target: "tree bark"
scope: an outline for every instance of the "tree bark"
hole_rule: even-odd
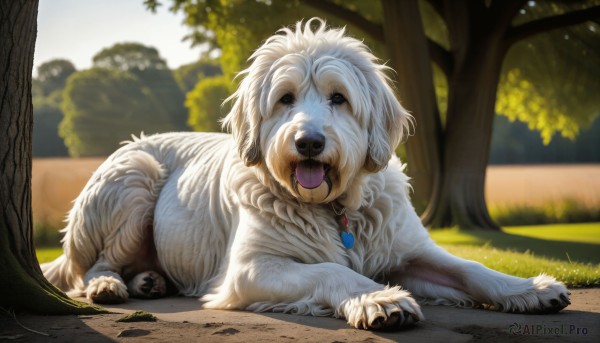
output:
[[[496,21],[503,13],[493,13],[480,2],[452,1],[444,4],[444,14],[448,28],[453,57],[453,67],[448,79],[449,92],[442,167],[442,179],[438,195],[432,198],[422,218],[425,224],[432,227],[447,227],[456,225],[464,229],[500,229],[489,216],[484,193],[486,169],[488,162],[497,89],[502,63],[508,47],[503,40],[504,33],[510,24],[508,19],[504,22]]]
[[[0,0],[0,81],[0,205],[0,273],[2,280],[0,284],[0,306],[5,309],[22,310],[47,314],[82,313],[99,313],[99,309],[86,304],[74,301],[52,285],[43,277],[35,253],[32,236],[31,189],[31,159],[33,114],[31,92],[33,57],[37,26],[37,16],[38,0]]]
[[[497,49],[486,44],[476,47],[471,47],[469,56],[462,65],[459,65],[449,84],[448,117],[453,119],[447,121],[446,128],[445,151],[443,161],[443,176],[439,196],[433,198],[422,218],[427,225],[434,227],[446,227],[456,225],[464,229],[500,229],[490,217],[487,208],[484,195],[486,168],[488,162],[494,112],[495,98],[502,60]]]
[[[514,17],[525,4],[526,0],[503,1],[499,0],[428,0],[446,23],[451,48],[449,52],[425,36],[417,0],[381,0],[383,12],[383,39],[390,57],[390,64],[397,72],[399,96],[402,103],[415,117],[414,135],[406,142],[408,169],[414,190],[413,201],[417,208],[428,204],[421,217],[424,224],[431,227],[459,226],[465,229],[500,229],[489,216],[484,191],[486,168],[488,161],[496,95],[502,63],[508,48],[517,41],[538,33],[595,19],[600,12],[599,6],[543,18],[514,27],[510,26]],[[360,27],[376,39],[380,37],[378,26],[361,15],[331,1],[319,0],[302,0],[303,3],[348,21]],[[449,90],[446,126],[442,127],[435,98],[431,61],[439,65],[447,77]]]
[[[441,178],[442,131],[433,82],[433,74],[429,55],[427,39],[424,32],[417,0],[398,1],[394,0],[383,0],[382,5],[384,16],[384,35],[390,58],[391,67],[396,71],[398,94],[402,104],[415,117],[414,134],[406,142],[408,173],[412,179],[411,183],[414,189],[413,203],[417,209],[423,210],[432,197],[436,197],[436,190],[439,189]]]

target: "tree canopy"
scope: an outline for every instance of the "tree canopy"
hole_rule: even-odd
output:
[[[33,132],[33,155],[37,157],[62,156],[67,156],[68,152],[63,140],[58,133],[58,127],[63,118],[63,114],[60,105],[62,98],[62,89],[50,93],[49,97],[38,94],[33,96],[33,117],[34,121]]]
[[[103,49],[93,57],[94,66],[102,68],[133,72],[149,69],[153,69],[164,70],[168,68],[165,60],[160,57],[157,49],[137,43],[130,42],[128,43],[118,43],[110,47]]]
[[[58,127],[63,118],[63,114],[60,108],[60,104],[62,100],[62,92],[69,77],[78,71],[70,61],[63,59],[54,59],[43,63],[37,69],[37,75],[32,81],[33,113],[34,118],[33,139],[33,152],[34,156],[46,157],[49,156],[66,156],[68,153],[62,138],[58,135]]]
[[[504,62],[499,85],[496,112],[509,118],[527,123],[531,129],[539,131],[545,143],[549,142],[555,131],[566,137],[574,138],[581,127],[588,126],[599,113],[600,109],[590,89],[600,89],[600,24],[590,21],[580,25],[531,37],[523,41],[519,41],[510,50]],[[302,18],[317,15],[325,15],[330,23],[346,26],[356,37],[365,37],[365,42],[385,60],[389,57],[385,47],[372,36],[383,36],[381,29],[376,27],[384,21],[380,1],[322,1],[317,6],[316,1],[244,1],[172,0],[171,11],[186,11],[186,24],[196,29],[196,34],[190,37],[197,43],[209,43],[221,48],[222,52],[221,62],[226,76],[232,78],[246,66],[246,59],[258,45],[280,27],[289,25]],[[594,1],[578,1],[571,3],[560,1],[528,1],[514,16],[513,23],[519,24],[588,7]],[[419,1],[419,7],[427,37],[440,48],[448,48],[450,44],[446,24],[433,7],[443,4],[437,1]],[[436,93],[441,115],[444,116],[447,99],[447,85],[441,69],[436,68]],[[361,14],[362,21],[356,16],[340,15],[341,19],[331,13],[332,9]],[[149,0],[145,3],[152,9],[161,5],[161,1]]]
[[[138,134],[142,132],[149,134],[173,130],[174,127],[167,113],[160,110],[161,106],[152,91],[147,87],[134,75],[127,72],[102,68],[94,68],[74,74],[68,81],[63,94],[64,98],[61,107],[64,113],[64,118],[60,125],[60,134],[63,138],[71,156],[105,156],[111,153],[118,147],[119,143],[130,138],[132,134]]]
[[[55,59],[41,64],[37,69],[37,74],[36,81],[41,88],[44,95],[48,95],[53,92],[62,89],[65,85],[68,77],[76,71],[75,66],[70,61],[63,59]]]
[[[155,48],[142,45],[138,43],[118,43],[109,48],[105,48],[93,57],[94,67],[103,68],[124,72],[128,72],[139,78],[142,83],[150,89],[157,100],[155,104],[158,110],[168,114],[173,124],[171,129],[180,130],[187,130],[187,112],[184,106],[185,96],[182,90],[177,83],[172,73],[168,68],[166,61],[161,57]]]
[[[495,109],[511,118],[527,121],[531,127],[539,129],[547,141],[554,130],[572,136],[580,126],[590,122],[598,112],[598,103],[591,101],[589,86],[597,88],[595,45],[599,41],[597,24],[588,20],[600,17],[600,8],[595,1],[549,1],[453,0],[405,1],[383,0],[379,2],[322,0],[272,1],[210,0],[170,0],[170,10],[186,13],[186,23],[201,33],[212,32],[211,39],[202,41],[217,44],[221,49],[224,75],[231,78],[246,65],[245,59],[258,44],[280,27],[311,16],[325,17],[331,25],[347,25],[350,33],[362,39],[395,70],[400,100],[415,116],[417,123],[415,134],[406,144],[409,172],[413,179],[416,201],[428,205],[423,217],[424,223],[436,226],[459,225],[463,227],[496,228],[487,212],[483,191]],[[151,10],[162,4],[156,0],[144,0]],[[556,35],[568,35],[570,39],[560,39],[544,33],[550,31]],[[590,76],[580,84],[577,75]],[[581,61],[581,53],[588,56]],[[544,59],[544,65],[535,59]]]
[[[173,71],[174,78],[182,90],[186,93],[192,90],[201,79],[222,75],[222,72],[220,64],[218,60],[204,57],[193,63],[181,66]]]
[[[190,127],[196,131],[217,132],[221,131],[220,119],[226,115],[229,109],[229,104],[223,104],[224,100],[231,94],[233,89],[231,80],[223,76],[218,77],[204,78],[197,84],[195,88],[187,94],[186,106],[190,109],[188,123]]]
[[[61,110],[64,114],[59,131],[71,156],[103,156],[112,153],[118,146],[119,142],[129,139],[132,134],[138,135],[142,132],[149,134],[162,132],[188,130],[188,112],[184,106],[185,98],[184,92],[179,86],[173,74],[156,49],[137,43],[120,43],[102,50],[93,57],[93,68],[72,74],[62,92]]]
[[[600,106],[595,95],[600,88],[600,25],[595,22],[588,22],[581,25],[550,32],[515,44],[507,55],[503,68],[495,111],[506,116],[512,121],[517,120],[528,124],[531,129],[539,131],[545,144],[549,143],[556,131],[564,137],[574,139],[581,127],[588,127],[600,111]],[[522,16],[526,16],[531,12],[547,11],[551,13],[559,11],[560,6],[555,8],[547,3],[533,6],[529,5]],[[541,10],[544,6],[551,9]]]

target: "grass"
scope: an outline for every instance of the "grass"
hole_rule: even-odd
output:
[[[485,194],[490,214],[494,221],[503,227],[519,225],[536,225],[558,223],[600,222],[600,180],[598,176],[600,172],[600,164],[563,164],[559,165],[534,165],[488,166],[486,175]]]
[[[496,223],[502,226],[527,225],[537,225],[555,223],[571,223],[594,222],[600,221],[600,211],[598,211],[598,204],[594,203],[589,204],[577,199],[565,199],[558,201],[550,201],[545,203],[535,204],[506,204],[500,205],[490,204],[488,207],[490,214]]]
[[[486,246],[467,246],[443,245],[446,250],[455,255],[467,259],[479,262],[492,269],[508,274],[526,278],[538,275],[542,273],[550,275],[563,282],[570,288],[600,287],[600,264],[573,262],[569,262],[537,256],[530,252],[519,252],[503,250]]]
[[[553,276],[566,283],[568,287],[600,287],[600,223],[589,223],[587,224],[568,224],[514,227],[506,227],[503,232],[475,231],[462,231],[455,229],[431,230],[431,237],[451,253],[464,258],[477,261],[491,268],[505,273],[522,277],[529,277],[545,273]]]
[[[435,241],[451,253],[464,258],[477,261],[491,268],[505,273],[522,277],[529,277],[545,273],[551,275],[564,282],[570,288],[585,287],[600,287],[600,223],[572,224],[549,225],[518,227],[506,227],[503,232],[475,231],[462,231],[455,229],[431,230],[431,235]],[[62,253],[62,249],[55,247],[43,247],[36,250],[39,263],[50,262]]]
[[[567,283],[569,287],[600,287],[600,223],[547,225],[520,227],[508,225],[523,225],[586,221],[600,221],[600,192],[600,180],[597,176],[600,169],[600,164],[592,165],[526,166],[489,166],[486,181],[486,195],[492,217],[505,228],[503,232],[473,231],[461,231],[454,229],[435,230],[431,232],[433,238],[453,254],[480,262],[491,268],[510,274],[528,277],[544,272],[550,274]],[[34,221],[36,225],[34,231],[38,260],[42,263],[51,261],[61,254],[61,249],[57,247],[61,238],[55,227],[62,227],[62,221],[72,202],[103,159],[34,159],[32,184]]]
[[[462,245],[481,246],[485,245],[494,248],[519,252],[530,252],[536,255],[568,262],[573,261],[595,263],[600,263],[600,223],[586,223],[582,224],[565,224],[513,227],[506,227],[503,232],[487,231],[463,231],[456,229],[433,230],[430,235],[439,245]]]
[[[39,264],[53,261],[55,259],[62,254],[62,248],[60,247],[38,247],[36,250],[36,254]]]

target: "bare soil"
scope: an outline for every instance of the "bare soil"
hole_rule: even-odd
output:
[[[484,310],[462,309],[439,306],[425,306],[423,310],[426,320],[417,324],[414,328],[398,332],[387,333],[364,331],[351,328],[344,321],[335,318],[302,316],[268,313],[260,314],[238,311],[201,310],[199,301],[193,298],[173,297],[155,300],[131,300],[127,304],[107,306],[114,313],[94,316],[42,316],[26,314],[9,315],[5,313],[0,315],[0,341],[33,342],[171,342],[179,341],[192,342],[357,342],[445,342],[600,342],[600,289],[581,289],[572,291],[572,305],[558,314],[548,315],[525,315],[498,313]],[[152,313],[159,319],[155,322],[119,323],[118,319],[136,310],[144,310]]]
[[[107,307],[115,313],[93,316],[43,316],[27,314],[12,314],[0,312],[0,341],[33,342],[93,342],[136,341],[172,342],[177,340],[207,342],[249,342],[262,341],[291,342],[395,342],[399,341],[440,342],[600,342],[600,289],[572,290],[572,305],[558,314],[541,316],[508,314],[479,310],[429,306],[422,308],[427,320],[409,330],[393,333],[370,332],[351,328],[342,320],[331,318],[320,318],[268,313],[262,314],[234,311],[201,310],[199,301],[191,298],[173,297],[156,300],[132,300],[125,304]],[[566,166],[493,166],[488,169],[486,195],[488,202],[496,204],[542,204],[555,199],[578,199],[586,203],[600,204],[600,165],[570,165]],[[74,200],[96,168],[103,162],[103,158],[84,159],[34,159],[32,180],[34,221],[59,226]],[[152,313],[159,319],[155,322],[120,323],[116,320],[136,310],[144,310]]]

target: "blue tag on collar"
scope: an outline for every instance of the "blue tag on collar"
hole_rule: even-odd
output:
[[[352,249],[354,245],[355,241],[353,234],[349,232],[342,231],[341,234],[341,239],[342,243],[346,249]]]

